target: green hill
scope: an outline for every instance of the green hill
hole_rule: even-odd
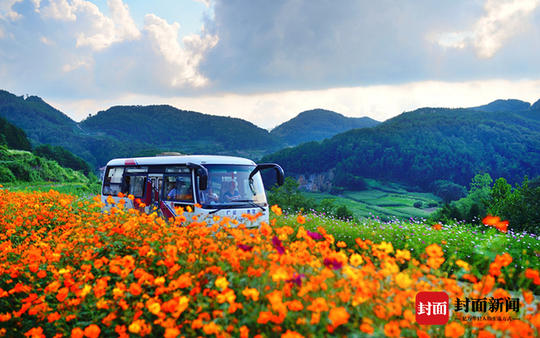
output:
[[[168,105],[155,105],[153,106],[116,106],[92,116],[81,122],[81,126],[84,130],[101,135],[110,135],[123,142],[139,142],[161,148],[165,150],[174,150],[189,153],[199,152],[229,154],[240,154],[252,151],[261,151],[276,150],[280,148],[282,143],[279,139],[271,135],[267,131],[252,124],[242,119],[202,114],[197,112],[180,110]]]
[[[108,135],[93,135],[81,129],[77,123],[61,112],[48,104],[38,97],[34,96],[23,97],[14,95],[6,91],[0,90],[0,115],[11,123],[24,130],[33,145],[48,144],[65,148],[74,153],[96,167],[103,165],[112,157],[129,156],[160,151],[152,147],[137,142],[123,143]]]
[[[349,130],[359,128],[372,127],[380,123],[368,117],[356,118],[346,117],[338,113],[332,111],[321,109],[313,109],[315,110],[304,111],[292,119],[278,126],[271,131],[271,134],[281,138],[287,145],[292,146],[311,141],[319,141]]]
[[[24,131],[0,117],[0,182],[14,182],[18,181],[27,182],[39,182],[43,181],[60,182],[79,182],[86,183],[90,180],[82,174],[88,175],[90,171],[89,165],[83,160],[60,146],[41,145],[32,151],[32,147]]]
[[[0,182],[4,183],[9,182],[72,182],[87,183],[91,181],[80,172],[67,168],[61,167],[56,161],[50,160],[37,156],[31,152],[23,150],[8,149],[4,146],[0,146]]]
[[[4,118],[0,117],[0,145],[3,145],[13,149],[26,150],[31,150],[31,144],[23,130],[10,123]]]
[[[433,191],[435,180],[448,180],[465,186],[477,172],[488,172],[493,177],[504,177],[513,182],[520,182],[524,175],[535,176],[540,174],[540,110],[529,109],[514,111],[485,111],[473,109],[422,108],[411,112],[407,112],[371,128],[358,129],[337,135],[320,143],[312,142],[286,149],[265,157],[262,161],[274,161],[282,165],[288,175],[318,173],[335,169],[335,180],[344,176],[355,177],[367,177],[395,181]]]

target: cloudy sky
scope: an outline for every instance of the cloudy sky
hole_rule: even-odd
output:
[[[307,109],[326,108],[348,116],[368,116],[381,121],[405,111],[427,106],[462,107],[484,104],[496,99],[516,98],[533,103],[540,98],[540,0],[380,0],[376,1],[284,0],[91,0],[0,0],[0,88],[18,95],[38,95],[76,120],[118,104],[166,104],[210,114],[241,117],[265,128],[271,128]]]

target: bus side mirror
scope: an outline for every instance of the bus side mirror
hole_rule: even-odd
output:
[[[208,177],[208,170],[204,166],[197,164],[191,163],[187,163],[187,167],[191,169],[194,169],[196,177],[200,178],[199,179],[199,190],[205,190],[207,189]]]
[[[269,169],[274,169],[276,172],[276,177],[277,183],[279,186],[283,185],[284,181],[284,172],[282,168],[277,164],[273,163],[261,163],[263,164],[258,164],[254,170],[250,173],[249,177],[250,181],[254,175],[258,172],[262,170]]]

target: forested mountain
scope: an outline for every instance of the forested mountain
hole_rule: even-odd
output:
[[[0,115],[10,122],[23,130],[34,145],[47,144],[61,146],[76,154],[96,167],[102,165],[115,156],[128,156],[148,150],[149,146],[134,142],[129,144],[121,142],[107,135],[91,135],[81,129],[77,123],[61,112],[51,106],[38,97],[34,96],[24,97],[14,95],[6,91],[0,90]]]
[[[96,167],[102,166],[114,157],[150,156],[165,151],[176,151],[189,154],[203,153],[237,155],[256,158],[289,145],[313,139],[323,139],[347,129],[372,125],[377,122],[368,118],[352,119],[330,111],[318,110],[304,113],[278,127],[271,133],[243,119],[209,115],[191,111],[180,110],[167,105],[141,106],[116,106],[100,112],[79,123],[74,121],[36,96],[17,96],[0,89],[0,114],[13,124],[24,130],[34,146],[45,144],[64,147]],[[57,150],[46,149],[48,153],[52,151],[61,154]],[[299,125],[303,131],[298,132]],[[284,136],[280,136],[280,130]]]
[[[267,131],[247,121],[236,118],[208,115],[196,112],[180,110],[169,105],[155,105],[153,106],[116,106],[92,116],[81,122],[81,126],[84,130],[96,133],[113,136],[123,142],[140,142],[167,150],[176,150],[186,153],[200,152],[236,154],[253,150],[278,150],[283,143]]]
[[[281,164],[289,175],[313,173],[318,173],[335,169],[335,184],[343,186],[354,184],[355,178],[369,177],[400,182],[432,190],[436,180],[448,180],[465,186],[477,172],[488,172],[493,177],[504,177],[513,182],[520,182],[524,175],[535,176],[540,174],[540,111],[538,102],[531,106],[523,106],[525,110],[506,111],[502,109],[480,109],[476,108],[462,109],[424,108],[402,114],[371,128],[358,129],[337,135],[320,143],[312,142],[292,148],[285,149],[263,158],[263,161],[274,161]]]
[[[3,145],[13,149],[26,150],[31,150],[31,144],[23,130],[10,123],[4,118],[0,117],[0,145]]]
[[[88,182],[88,178],[73,170],[80,171],[87,175],[91,169],[87,163],[63,148],[58,146],[54,147],[43,145],[33,150],[29,140],[23,130],[10,123],[5,119],[0,116],[0,182],[29,181],[44,181],[42,180],[61,182],[69,181],[84,182]]]
[[[471,109],[488,112],[498,112],[519,111],[525,111],[530,109],[532,104],[519,100],[511,99],[506,100],[496,100],[486,105],[471,108]]]
[[[356,118],[346,117],[338,113],[332,111],[321,109],[313,109],[315,110],[304,111],[292,119],[283,123],[272,130],[271,134],[281,138],[287,145],[292,146],[311,141],[319,141],[331,137],[335,135],[352,129],[368,127],[372,127],[380,123],[379,122],[367,117]]]

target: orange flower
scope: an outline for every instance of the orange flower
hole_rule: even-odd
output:
[[[527,268],[525,272],[525,277],[533,280],[534,284],[536,285],[540,285],[540,275],[538,271],[530,268]]]
[[[532,291],[530,291],[522,290],[522,294],[524,299],[527,304],[532,304],[532,303],[534,300],[534,295]]]
[[[432,227],[432,229],[436,230],[440,230],[442,229],[442,225],[438,223],[436,225],[435,223]]]
[[[335,328],[339,326],[348,322],[350,316],[349,314],[344,307],[339,307],[335,308],[332,308],[329,313],[328,317],[332,323],[333,327]]]
[[[85,328],[84,333],[85,336],[91,338],[95,338],[99,337],[101,330],[96,324],[92,324]]]
[[[401,332],[401,330],[398,323],[396,321],[392,321],[384,325],[384,332],[386,336],[391,337],[399,337]]]
[[[77,327],[76,327],[72,329],[71,334],[71,338],[80,338],[84,337],[84,332],[81,328]]]
[[[486,225],[491,226],[496,228],[500,231],[506,233],[509,223],[507,220],[503,221],[500,220],[500,218],[501,217],[488,215],[481,221]]]
[[[490,332],[486,330],[480,330],[478,333],[478,338],[495,338],[496,336]]]
[[[305,224],[305,217],[301,215],[298,215],[297,218],[297,223],[301,224]]]
[[[282,333],[281,338],[302,338],[305,337],[301,334],[295,331],[288,330],[283,334]]]
[[[360,326],[360,330],[365,333],[372,335],[374,331],[374,329],[370,324],[366,323],[362,323]]]
[[[242,325],[244,326],[240,327],[239,332],[240,330],[240,338],[249,338],[249,328],[246,327],[248,326]]]
[[[430,257],[427,262],[428,266],[429,266],[433,269],[437,269],[444,263],[445,259],[441,257]]]
[[[131,283],[129,288],[128,290],[132,295],[137,296],[141,294],[142,290],[141,286],[137,283]]]
[[[303,310],[304,307],[302,303],[298,300],[294,300],[287,302],[287,306],[289,310],[294,311],[299,311]]]
[[[336,244],[337,247],[342,248],[346,248],[347,246],[347,244],[346,243],[342,241],[338,241]]]
[[[325,298],[319,297],[318,296],[307,308],[307,309],[313,312],[319,312],[328,311],[329,309]]]
[[[495,281],[494,277],[487,275],[484,279],[484,283],[481,292],[483,295],[488,294],[492,289],[495,283]]]
[[[43,329],[40,327],[36,327],[38,328],[33,328],[29,330],[29,331],[25,333],[25,336],[35,338],[44,338],[46,337],[43,332]]]
[[[460,324],[456,322],[452,322],[448,324],[447,324],[445,328],[445,336],[448,337],[461,337],[465,332],[465,328]]]
[[[495,226],[499,221],[500,223],[500,217],[497,216],[487,215],[482,221],[483,224],[491,226]]]
[[[275,213],[277,216],[281,216],[282,214],[282,209],[277,205],[272,205],[271,207],[271,211]]]
[[[168,328],[165,330],[164,337],[165,338],[175,338],[180,334],[180,330],[177,328]]]
[[[426,252],[429,257],[441,257],[443,256],[443,252],[439,245],[435,244],[432,244],[425,248],[425,250]]]
[[[59,289],[57,296],[56,297],[59,302],[62,302],[67,298],[69,291],[70,290],[66,287]]]

